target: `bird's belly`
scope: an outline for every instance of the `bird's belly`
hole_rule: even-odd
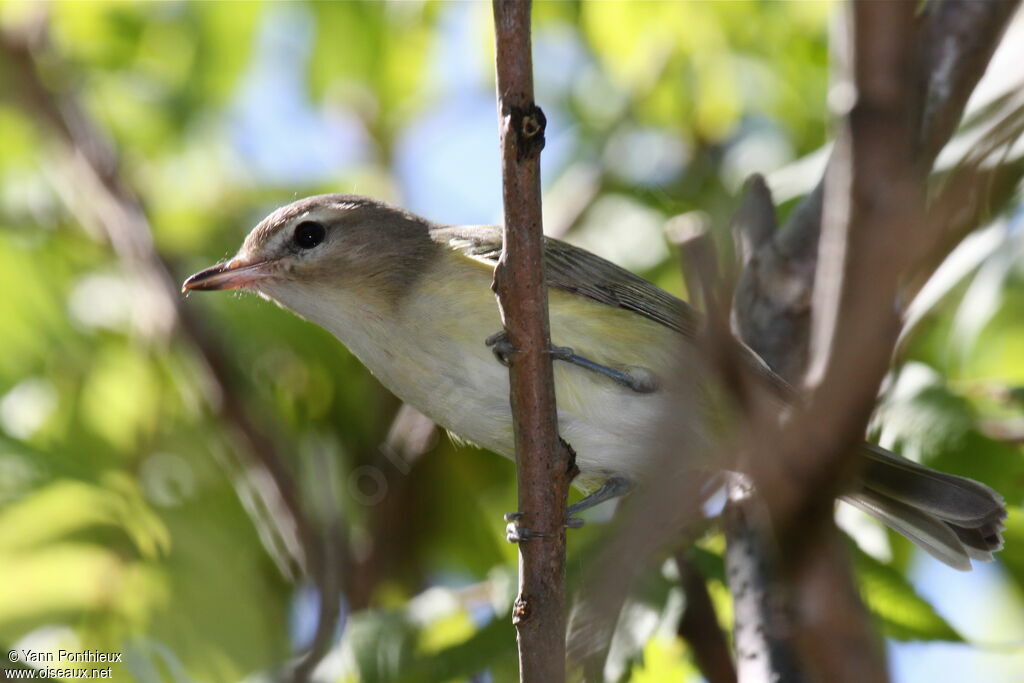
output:
[[[398,396],[415,407],[457,437],[494,451],[507,457],[513,457],[514,443],[509,397],[508,371],[485,349],[486,354],[464,354],[454,347],[422,354],[414,360],[423,373],[413,381],[403,381],[397,377],[391,381],[381,373],[382,382]]]
[[[380,313],[343,300],[330,307],[331,315],[310,316],[337,336],[389,390],[455,435],[508,457],[514,457],[514,439],[510,406],[508,371],[484,344],[485,337],[502,326],[487,280],[460,284],[451,274],[424,285],[425,289],[404,303],[400,312]],[[583,486],[615,474],[641,479],[649,447],[647,436],[657,431],[666,403],[666,393],[638,394],[591,370],[556,360],[554,370],[560,435],[575,449]],[[634,315],[555,291],[551,293],[551,326],[553,343],[572,347],[595,362],[615,366],[641,366],[653,370],[656,376],[667,377],[678,341],[671,331]],[[481,293],[469,300],[458,293],[467,288]],[[345,317],[336,316],[338,310],[348,311]]]
[[[499,363],[482,343],[480,353],[461,352],[458,345],[439,341],[437,345],[421,341],[402,352],[418,371],[397,375],[392,364],[378,367],[371,361],[363,360],[388,389],[456,436],[510,458],[514,456],[514,438],[510,406],[508,369]],[[611,475],[622,475],[635,479],[642,476],[643,453],[647,450],[644,437],[652,432],[660,419],[663,399],[660,395],[640,395],[586,369],[555,362],[556,399],[563,395],[568,399],[559,405],[558,418],[560,434],[575,450],[581,475],[578,484],[587,488]]]

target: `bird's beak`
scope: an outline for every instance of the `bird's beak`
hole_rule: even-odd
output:
[[[215,265],[191,276],[183,283],[182,292],[239,289],[245,288],[256,281],[270,276],[269,267],[271,261],[263,261],[255,263],[245,263],[235,258],[227,262]]]

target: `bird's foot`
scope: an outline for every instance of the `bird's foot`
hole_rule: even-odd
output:
[[[508,542],[513,544],[527,541],[536,538],[547,537],[551,534],[535,531],[523,526],[520,523],[524,513],[516,512],[504,514],[504,519],[508,523],[506,527],[506,538]]]
[[[651,393],[658,388],[657,380],[652,372],[642,367],[632,367],[628,369],[616,369],[605,366],[579,355],[570,347],[552,345],[549,350],[553,359],[570,363],[604,376],[636,393]],[[503,365],[508,366],[511,355],[520,351],[509,341],[506,331],[502,330],[486,338],[485,344],[491,348],[495,356]]]
[[[511,355],[518,352],[509,339],[506,331],[502,330],[491,335],[485,339],[485,344],[492,349],[492,352],[498,361],[503,365],[508,366]]]
[[[568,516],[565,524],[566,528],[573,529],[577,529],[582,528],[585,524],[585,520],[581,518],[577,517]]]
[[[517,512],[513,512],[504,514],[504,519],[508,523],[506,527],[506,538],[509,543],[518,543],[530,540],[535,538],[548,537],[552,534],[535,531],[519,524],[524,514]],[[584,519],[573,517],[568,517],[564,528],[580,529],[584,524]]]

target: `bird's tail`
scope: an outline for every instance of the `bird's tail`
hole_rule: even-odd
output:
[[[990,562],[1003,545],[1001,533],[1007,515],[1003,498],[991,488],[973,480],[936,471],[891,453],[875,445],[866,443],[862,451],[865,458],[860,491],[843,497],[846,501],[880,520],[939,560],[956,569],[966,571],[971,569],[971,559]]]

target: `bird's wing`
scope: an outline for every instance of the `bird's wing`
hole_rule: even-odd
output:
[[[552,238],[544,238],[545,271],[548,285],[601,303],[637,313],[691,338],[695,336],[700,322],[698,313],[686,303],[644,279],[586,250]],[[463,254],[494,267],[499,259],[502,247],[502,233],[500,228],[489,226],[462,226],[435,229],[434,236],[436,240]]]
[[[604,304],[634,312],[678,332],[688,339],[695,339],[701,324],[701,315],[687,303],[631,272],[586,250],[552,238],[544,237],[545,272],[548,285]],[[493,226],[450,226],[432,229],[432,236],[435,241],[492,267],[496,265],[501,253],[503,236],[500,228]],[[737,341],[740,356],[780,398],[791,399],[796,393],[788,383],[772,371],[752,349]]]

